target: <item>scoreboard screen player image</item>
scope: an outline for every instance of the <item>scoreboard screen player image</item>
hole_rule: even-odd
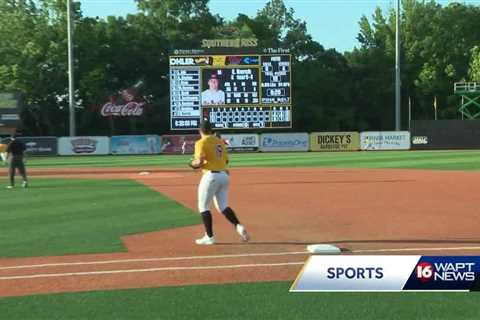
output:
[[[201,96],[201,105],[212,105],[221,104],[219,105],[225,104],[225,93],[222,89],[222,70],[207,70],[210,72],[205,72],[202,77],[204,83],[206,81],[206,85],[203,83],[202,88],[207,88],[206,90],[202,91]]]
[[[197,129],[202,118],[208,119],[215,128],[230,129],[292,128],[291,89],[291,54],[262,54],[222,55],[210,54],[200,55],[192,55],[170,56],[170,82],[171,130],[188,130]]]

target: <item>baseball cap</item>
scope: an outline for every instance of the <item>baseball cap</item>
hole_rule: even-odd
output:
[[[219,80],[219,76],[216,74],[211,74],[209,80],[212,79],[214,79]]]

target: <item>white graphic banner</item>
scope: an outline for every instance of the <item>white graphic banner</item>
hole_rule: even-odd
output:
[[[279,134],[262,134],[260,138],[260,150],[263,151],[281,152],[284,151],[309,151],[309,133],[281,133]]]
[[[221,136],[223,140],[227,143],[228,150],[239,151],[243,150],[246,151],[251,151],[258,150],[259,146],[259,134],[222,134]]]
[[[380,132],[361,132],[360,137],[361,150],[407,150],[411,148],[410,139],[410,132],[406,131],[384,131]]]
[[[311,256],[290,289],[291,292],[350,291],[401,291],[411,275],[421,257],[417,255],[415,256]]]
[[[58,139],[58,151],[59,155],[106,155],[110,153],[110,137],[86,136],[81,137],[62,137]]]

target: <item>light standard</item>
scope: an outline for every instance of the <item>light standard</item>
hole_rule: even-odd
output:
[[[401,99],[401,90],[400,67],[400,0],[397,0],[396,19],[396,54],[395,79],[395,130],[400,132],[401,128],[401,115],[400,111]]]
[[[73,36],[72,13],[72,5],[71,0],[67,0],[67,20],[68,42],[68,65],[69,87],[69,136],[76,136],[75,115],[75,99],[74,76],[74,68],[73,45]]]

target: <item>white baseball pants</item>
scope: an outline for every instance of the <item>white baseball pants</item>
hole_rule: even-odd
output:
[[[213,201],[218,211],[223,212],[228,206],[229,175],[225,171],[214,173],[209,171],[204,173],[201,179],[198,189],[198,209],[200,213],[210,210],[211,203],[213,199]]]

